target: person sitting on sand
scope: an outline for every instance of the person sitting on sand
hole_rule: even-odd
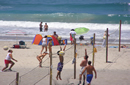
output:
[[[57,70],[58,71],[57,74],[56,78],[58,81],[58,77],[61,81],[62,80],[61,77],[61,72],[63,67],[63,63],[64,59],[63,55],[58,54],[60,53],[61,50],[62,52],[62,48],[60,46],[60,51],[59,51],[56,53],[60,56],[59,57],[60,62],[58,63]],[[65,44],[63,51],[65,51],[66,46]]]
[[[121,48],[128,48],[128,46],[124,45],[122,45]]]
[[[12,60],[13,60],[17,62],[17,60],[13,58],[12,53],[14,52],[11,50],[8,51],[8,53],[4,61],[5,61],[5,67],[2,69],[2,73],[5,69],[8,68],[8,65],[11,64],[11,66],[9,68],[10,71],[13,71],[11,69],[15,63]],[[12,60],[11,59],[12,59]]]
[[[86,80],[88,85],[92,84],[91,83],[91,81],[93,77],[93,70],[95,73],[95,78],[97,78],[97,74],[95,69],[92,65],[91,67],[91,61],[88,61],[88,66],[85,67],[81,75],[81,77],[86,70],[87,70],[87,79]]]
[[[44,52],[44,53],[37,56],[37,58],[39,62],[39,67],[42,67],[41,63],[42,65],[42,59],[49,53]]]
[[[78,85],[82,84],[81,83],[82,75],[81,77],[82,72],[87,65],[88,61],[88,57],[86,49],[85,48],[85,53],[84,60],[82,60],[82,62],[80,64],[81,68],[79,78],[79,84]],[[83,74],[83,85],[85,85],[85,82],[86,70]]]

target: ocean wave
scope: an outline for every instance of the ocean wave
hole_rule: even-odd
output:
[[[0,5],[0,9],[4,10],[2,9],[9,9],[13,7],[9,6],[4,6]]]
[[[111,28],[109,29],[112,30],[118,29],[119,25],[120,24],[111,24],[97,23],[74,23],[60,22],[43,22],[43,24],[44,26],[44,23],[48,23],[50,29],[74,29],[80,27],[92,28],[90,29],[93,30],[103,30],[107,28]],[[0,27],[2,28],[3,27],[7,27],[8,28],[9,26],[9,30],[11,28],[21,28],[24,29],[22,28],[29,29],[34,28],[35,29],[39,28],[39,26],[40,22],[36,22],[26,21],[6,21],[0,20],[0,24],[1,22]],[[123,29],[121,30],[130,30],[130,24],[121,24],[123,25]]]
[[[128,24],[130,24],[130,18],[127,17],[130,17],[130,14],[107,14],[99,15],[84,13],[57,13],[41,14],[10,14],[12,13],[4,14],[6,13],[2,14],[4,13],[0,14],[0,20],[7,21],[25,21],[38,22],[42,22],[40,21],[47,22],[60,22],[75,23],[103,23],[114,24],[118,24],[121,19],[123,24],[124,23],[127,21]]]

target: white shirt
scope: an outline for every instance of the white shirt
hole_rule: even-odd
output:
[[[46,38],[41,39],[43,40],[42,44],[46,44]]]
[[[11,57],[8,55],[12,53],[8,53],[5,59],[7,60],[11,60]]]
[[[76,34],[76,32],[74,31],[70,31],[70,34]]]

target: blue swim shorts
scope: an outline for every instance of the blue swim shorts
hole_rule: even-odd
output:
[[[93,77],[93,75],[91,74],[87,74],[87,80],[86,78],[87,84],[90,84]]]
[[[62,71],[63,65],[63,63],[59,62],[57,68],[58,71]]]

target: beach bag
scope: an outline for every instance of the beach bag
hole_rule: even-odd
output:
[[[95,54],[97,51],[97,49],[95,47],[94,50]]]
[[[13,45],[13,48],[20,48],[20,45]]]

